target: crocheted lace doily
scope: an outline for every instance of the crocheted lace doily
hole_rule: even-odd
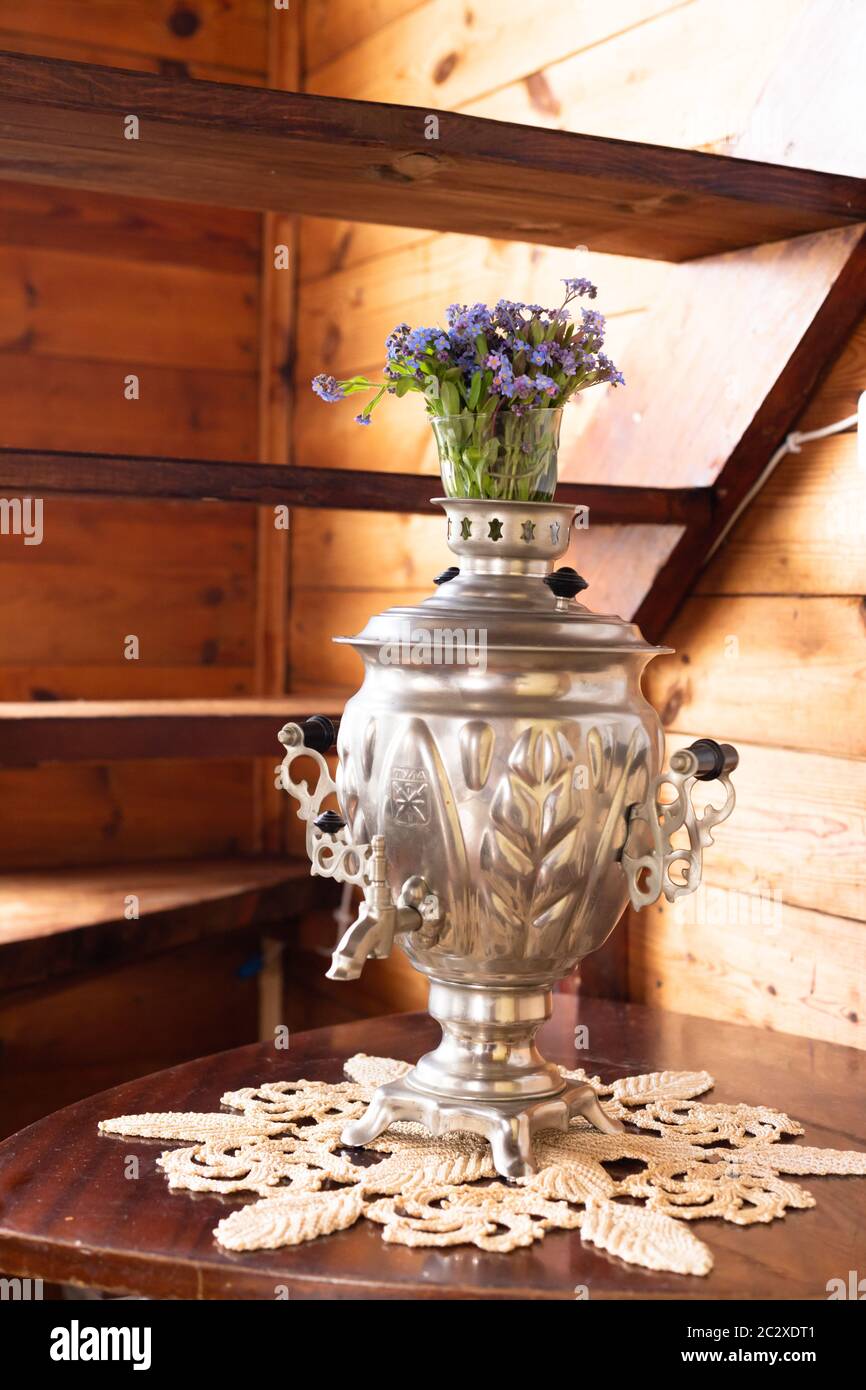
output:
[[[866,1175],[866,1154],[778,1142],[805,1132],[797,1121],[766,1106],[711,1104],[696,1100],[715,1084],[708,1072],[663,1072],[625,1078],[606,1084],[582,1071],[560,1070],[568,1080],[590,1082],[608,1113],[628,1123],[629,1132],[605,1136],[577,1118],[566,1133],[546,1130],[535,1136],[536,1174],[507,1183],[497,1177],[486,1140],[465,1132],[435,1138],[417,1122],[398,1122],[362,1150],[345,1150],[338,1137],[346,1122],[362,1115],[375,1087],[409,1071],[409,1063],[357,1054],[344,1065],[349,1080],[338,1085],[306,1080],[265,1084],[223,1094],[221,1104],[236,1113],[151,1113],[104,1120],[99,1127],[103,1133],[186,1142],[192,1146],[165,1151],[158,1161],[174,1191],[256,1194],[261,1199],[236,1209],[215,1228],[216,1242],[230,1250],[252,1250],[298,1244],[349,1227],[362,1217],[380,1224],[384,1241],[411,1246],[474,1245],[486,1251],[507,1252],[542,1239],[549,1230],[579,1230],[582,1239],[625,1261],[652,1269],[704,1276],[712,1267],[712,1254],[687,1223],[713,1216],[742,1226],[783,1217],[786,1209],[814,1207],[812,1194],[780,1175]],[[617,1172],[620,1160],[631,1160],[629,1173]]]

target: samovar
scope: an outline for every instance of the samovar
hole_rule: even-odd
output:
[[[552,986],[608,938],[629,899],[635,908],[695,891],[700,881],[703,850],[735,804],[729,775],[738,762],[735,749],[704,738],[674,754],[662,772],[664,737],[660,719],[641,691],[641,674],[651,658],[672,650],[648,644],[633,623],[589,611],[575,597],[587,584],[572,568],[551,568],[569,546],[574,505],[437,499],[447,514],[447,543],[459,562],[436,578],[436,591],[417,606],[397,606],[375,617],[349,642],[364,660],[364,681],[339,720],[336,781],[325,757],[336,736],[333,722],[319,715],[283,728],[282,786],[299,800],[313,872],[357,886],[363,893],[360,911],[334,950],[330,978],[357,979],[367,959],[388,956],[395,940],[430,982],[429,1011],[442,1028],[442,1041],[404,1076],[379,1088],[364,1116],[342,1132],[347,1146],[368,1143],[395,1120],[417,1120],[434,1133],[464,1129],[487,1137],[498,1172],[510,1178],[532,1172],[532,1131],[566,1126],[578,1114],[606,1133],[622,1129],[601,1107],[591,1086],[568,1079],[539,1053],[534,1036],[552,1011]],[[714,779],[724,788],[724,804],[697,812],[690,797],[696,782]],[[312,757],[318,780],[292,777],[300,759]]]

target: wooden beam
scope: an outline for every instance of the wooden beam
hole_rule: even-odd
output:
[[[62,495],[246,502],[297,507],[442,514],[430,499],[443,493],[439,476],[258,464],[8,449],[0,449],[0,486],[6,495],[31,496]],[[713,513],[713,496],[710,488],[678,488],[584,484],[571,481],[558,484],[556,500],[589,507],[593,524],[707,524]]]
[[[300,695],[285,695],[267,699],[105,701],[0,702],[0,767],[21,767],[60,762],[106,762],[158,758],[195,759],[268,756],[276,763],[283,754],[276,735],[284,722],[302,720],[312,714],[341,715],[345,699],[341,694],[314,691]]]
[[[225,206],[354,219],[571,247],[583,241],[595,250],[678,261],[866,220],[866,184],[854,178],[663,147],[521,126],[459,114],[198,81],[191,83],[92,65],[6,54],[0,56],[0,173],[17,180]],[[139,123],[130,140],[129,116]],[[430,116],[438,123],[430,140]]]

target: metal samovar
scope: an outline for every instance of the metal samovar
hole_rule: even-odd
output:
[[[662,722],[641,691],[641,674],[651,658],[671,650],[647,644],[634,624],[593,613],[575,599],[586,583],[571,568],[551,569],[569,545],[573,505],[446,499],[448,545],[460,563],[437,577],[437,591],[417,606],[395,607],[373,618],[350,643],[364,660],[364,680],[339,721],[337,781],[324,758],[335,738],[332,722],[320,716],[283,728],[282,786],[299,799],[313,872],[355,885],[364,893],[359,914],[335,947],[329,977],[357,979],[367,959],[388,956],[395,940],[430,982],[429,1011],[442,1027],[442,1041],[405,1076],[379,1088],[363,1118],[347,1126],[341,1138],[349,1146],[369,1142],[395,1120],[417,1120],[434,1133],[463,1129],[488,1137],[498,1171],[509,1178],[532,1172],[532,1131],[566,1126],[578,1114],[607,1133],[622,1127],[602,1111],[592,1087],[569,1080],[537,1051],[534,1035],[551,1013],[553,985],[608,938],[629,899],[636,908],[692,892],[700,883],[702,852],[735,803],[729,775],[738,762],[735,749],[704,738],[674,755],[664,772]],[[724,805],[697,813],[690,798],[695,782],[715,779],[725,789]],[[292,777],[299,760],[312,757],[319,771],[315,786]]]

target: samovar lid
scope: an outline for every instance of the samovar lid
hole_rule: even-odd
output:
[[[572,570],[553,572],[553,562],[569,548],[573,520],[580,510],[574,504],[505,502],[435,498],[447,514],[447,544],[461,563],[437,577],[437,590],[417,605],[398,605],[372,617],[358,636],[333,639],[363,649],[413,640],[412,633],[435,639],[437,634],[463,630],[484,631],[487,650],[538,651],[591,651],[641,655],[645,659],[671,651],[647,642],[636,625],[617,616],[595,614],[572,596],[587,585]]]

